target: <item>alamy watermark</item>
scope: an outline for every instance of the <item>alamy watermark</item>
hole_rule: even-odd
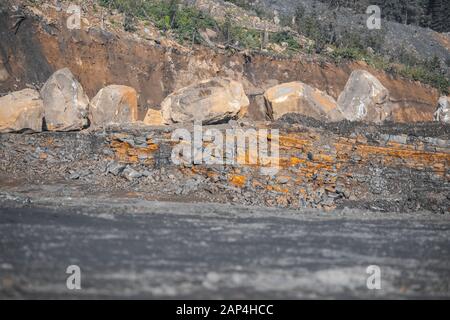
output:
[[[176,129],[172,134],[172,141],[177,143],[172,150],[171,159],[175,165],[227,165],[231,166],[248,165],[257,165],[261,167],[261,174],[272,175],[277,173],[279,169],[279,129],[257,129],[250,128],[245,130],[241,128],[235,128],[227,129],[223,132],[216,128],[209,128],[204,131],[201,123],[196,122],[192,133],[188,129],[182,128]]]
[[[367,279],[366,284],[368,289],[371,290],[381,290],[381,269],[379,266],[375,265],[371,265],[367,267],[366,272],[369,276]]]
[[[66,272],[66,273],[71,275],[66,279],[66,285],[67,289],[72,290],[81,290],[81,270],[79,266],[75,265],[71,265],[67,267]]]
[[[68,29],[71,30],[77,30],[81,29],[81,7],[77,5],[71,4],[68,8],[66,12],[71,15],[67,18],[66,24]]]
[[[371,30],[380,30],[381,28],[381,9],[379,6],[375,5],[371,5],[366,9],[366,14],[370,15],[367,20],[366,23],[368,29]]]
[[[381,30],[381,8],[377,5],[371,5],[367,7],[366,12],[369,16],[366,21],[366,25],[369,30]],[[67,19],[66,25],[69,30],[81,29],[81,8],[79,5],[71,4],[67,9],[66,13],[70,15]]]

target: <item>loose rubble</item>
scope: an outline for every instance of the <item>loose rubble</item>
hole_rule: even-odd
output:
[[[278,173],[271,175],[262,174],[260,167],[249,165],[216,165],[196,164],[176,165],[171,160],[174,143],[171,139],[172,132],[178,127],[136,127],[132,125],[124,125],[117,129],[94,130],[68,133],[52,133],[28,135],[0,134],[0,173],[2,183],[12,183],[17,180],[31,184],[50,184],[54,181],[81,184],[84,191],[145,199],[149,200],[229,203],[258,206],[293,208],[314,208],[324,210],[348,207],[367,209],[372,211],[407,212],[427,210],[439,213],[448,213],[449,200],[450,126],[431,122],[418,128],[405,126],[400,128],[393,124],[367,126],[361,123],[340,122],[328,123],[309,118],[297,118],[287,115],[273,124],[255,123],[260,128],[276,128],[280,130],[280,161]],[[208,127],[223,131],[234,127],[228,124]]]

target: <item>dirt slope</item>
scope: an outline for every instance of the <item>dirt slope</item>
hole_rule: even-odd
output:
[[[313,57],[299,56],[290,59],[280,58],[253,53],[234,53],[197,46],[192,48],[179,46],[163,39],[145,39],[134,34],[100,28],[96,17],[87,16],[83,21],[82,30],[69,30],[66,26],[67,15],[63,12],[57,12],[53,7],[47,7],[40,10],[29,8],[12,12],[7,10],[0,13],[0,57],[10,77],[0,84],[0,92],[4,93],[21,89],[29,85],[40,86],[55,70],[68,66],[78,78],[91,99],[103,86],[111,84],[122,84],[134,87],[140,95],[139,100],[140,119],[144,117],[145,112],[148,107],[158,109],[161,101],[174,90],[200,80],[218,75],[230,77],[242,81],[249,95],[258,94],[261,90],[273,84],[299,80],[315,86],[336,98],[342,90],[352,70],[363,68],[371,72],[391,91],[391,95],[398,108],[394,118],[399,121],[423,121],[432,120],[432,114],[435,110],[438,94],[437,90],[415,82],[393,77],[385,73],[374,70],[362,63],[349,63],[337,65]],[[24,19],[14,28],[18,15],[22,15]]]

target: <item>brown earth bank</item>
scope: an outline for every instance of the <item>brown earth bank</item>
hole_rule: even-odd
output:
[[[288,115],[275,123],[261,122],[252,125],[240,123],[204,127],[217,129],[224,133],[229,129],[276,129],[280,131],[279,144],[279,169],[272,174],[263,173],[262,165],[214,165],[198,164],[175,165],[171,159],[173,147],[178,144],[172,138],[172,133],[178,127],[113,127],[100,131],[90,129],[79,132],[26,134],[0,134],[0,188],[10,189],[15,185],[34,185],[65,184],[69,186],[77,186],[87,194],[106,194],[140,199],[193,202],[211,202],[289,208],[315,208],[323,210],[331,210],[335,208],[352,207],[389,212],[411,212],[427,210],[439,213],[449,213],[450,203],[450,126],[437,123],[423,123],[412,126],[395,124],[373,125],[344,122],[326,124],[296,115]]]
[[[362,62],[334,64],[317,57],[300,55],[291,58],[279,57],[250,52],[233,52],[199,46],[184,47],[170,43],[165,39],[142,38],[137,35],[120,31],[110,32],[85,19],[80,30],[69,30],[66,25],[67,13],[57,12],[49,6],[44,14],[35,8],[21,7],[16,13],[5,9],[0,13],[0,60],[8,75],[0,80],[0,92],[4,94],[11,91],[15,91],[28,87],[40,87],[55,70],[68,67],[80,81],[89,97],[93,98],[100,89],[111,84],[127,85],[135,88],[139,95],[139,119],[143,119],[148,108],[159,109],[163,99],[175,90],[214,76],[225,76],[242,82],[247,93],[253,101],[248,114],[259,121],[264,118],[255,103],[255,97],[274,84],[296,81],[300,81],[324,91],[336,99],[343,89],[352,71],[358,69],[364,69],[375,75],[390,92],[391,100],[394,104],[393,120],[401,122],[432,121],[439,96],[437,90],[417,82],[394,77],[381,71],[375,70]]]

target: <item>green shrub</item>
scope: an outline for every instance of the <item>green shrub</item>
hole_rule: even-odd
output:
[[[444,94],[448,94],[450,83],[445,68],[437,57],[422,61],[404,49],[400,48],[396,57],[390,58],[381,55],[383,34],[379,33],[371,33],[363,35],[354,32],[346,31],[338,35],[335,32],[332,21],[324,22],[319,20],[316,14],[306,14],[303,7],[299,6],[295,14],[299,32],[314,41],[314,46],[306,49],[311,53],[322,53],[324,48],[331,45],[335,49],[329,56],[337,63],[346,60],[360,60],[365,61],[373,67],[417,81],[431,85],[438,89]],[[239,27],[233,24],[230,17],[226,18],[224,23],[220,24],[208,15],[193,7],[179,7],[177,0],[99,0],[100,4],[111,9],[116,9],[125,14],[124,28],[129,31],[134,31],[134,18],[150,20],[160,29],[164,31],[172,31],[177,37],[179,41],[189,40],[198,43],[202,41],[197,30],[208,28],[215,29],[226,43],[236,45],[241,48],[260,49],[263,35],[261,31]],[[270,34],[270,42],[279,44],[288,43],[288,51],[297,51],[301,49],[294,36],[288,32],[279,32]],[[240,0],[228,1],[242,5],[247,3]],[[367,47],[373,48],[375,53],[368,53]],[[445,61],[448,67],[450,61]]]
[[[100,4],[111,9],[116,9],[128,16],[136,17],[142,19],[149,19],[153,21],[158,28],[164,31],[172,30],[178,37],[182,41],[186,39],[190,39],[199,40],[197,32],[199,29],[210,28],[214,28],[216,24],[215,20],[196,9],[192,7],[186,7],[178,8],[178,1],[174,0],[169,1],[129,0],[100,0]]]
[[[231,27],[230,34],[229,42],[240,47],[245,48],[255,49],[259,49],[261,45],[261,31],[254,30],[234,26],[236,27]]]
[[[416,81],[433,86],[443,94],[449,94],[450,80],[446,75],[445,71],[442,66],[440,61],[437,56],[425,61],[420,60],[415,56],[401,50],[399,50],[399,55],[395,58],[389,59],[380,55],[367,53],[366,51],[359,48],[351,47],[345,48],[336,48],[329,56],[337,63],[347,60],[351,61],[355,60],[364,61],[376,69],[385,71],[390,74],[397,75]]]
[[[268,14],[261,6],[249,3],[249,1],[245,0],[225,0],[225,2],[229,2],[234,4],[249,11],[253,11],[259,18],[274,18]]]
[[[288,47],[288,49],[297,51],[300,49],[300,45],[291,33],[286,31],[281,32],[273,33],[270,38],[271,42],[281,45],[283,43],[287,43]]]
[[[442,73],[435,70],[430,70],[425,64],[420,66],[402,66],[398,72],[401,75],[407,78],[427,84],[428,84],[436,88],[443,94],[447,95],[449,94],[450,80]]]
[[[345,47],[343,48],[337,48],[331,53],[331,57],[333,58],[335,62],[339,63],[343,60],[363,60],[364,56],[361,50],[361,49],[353,47],[354,48]]]

